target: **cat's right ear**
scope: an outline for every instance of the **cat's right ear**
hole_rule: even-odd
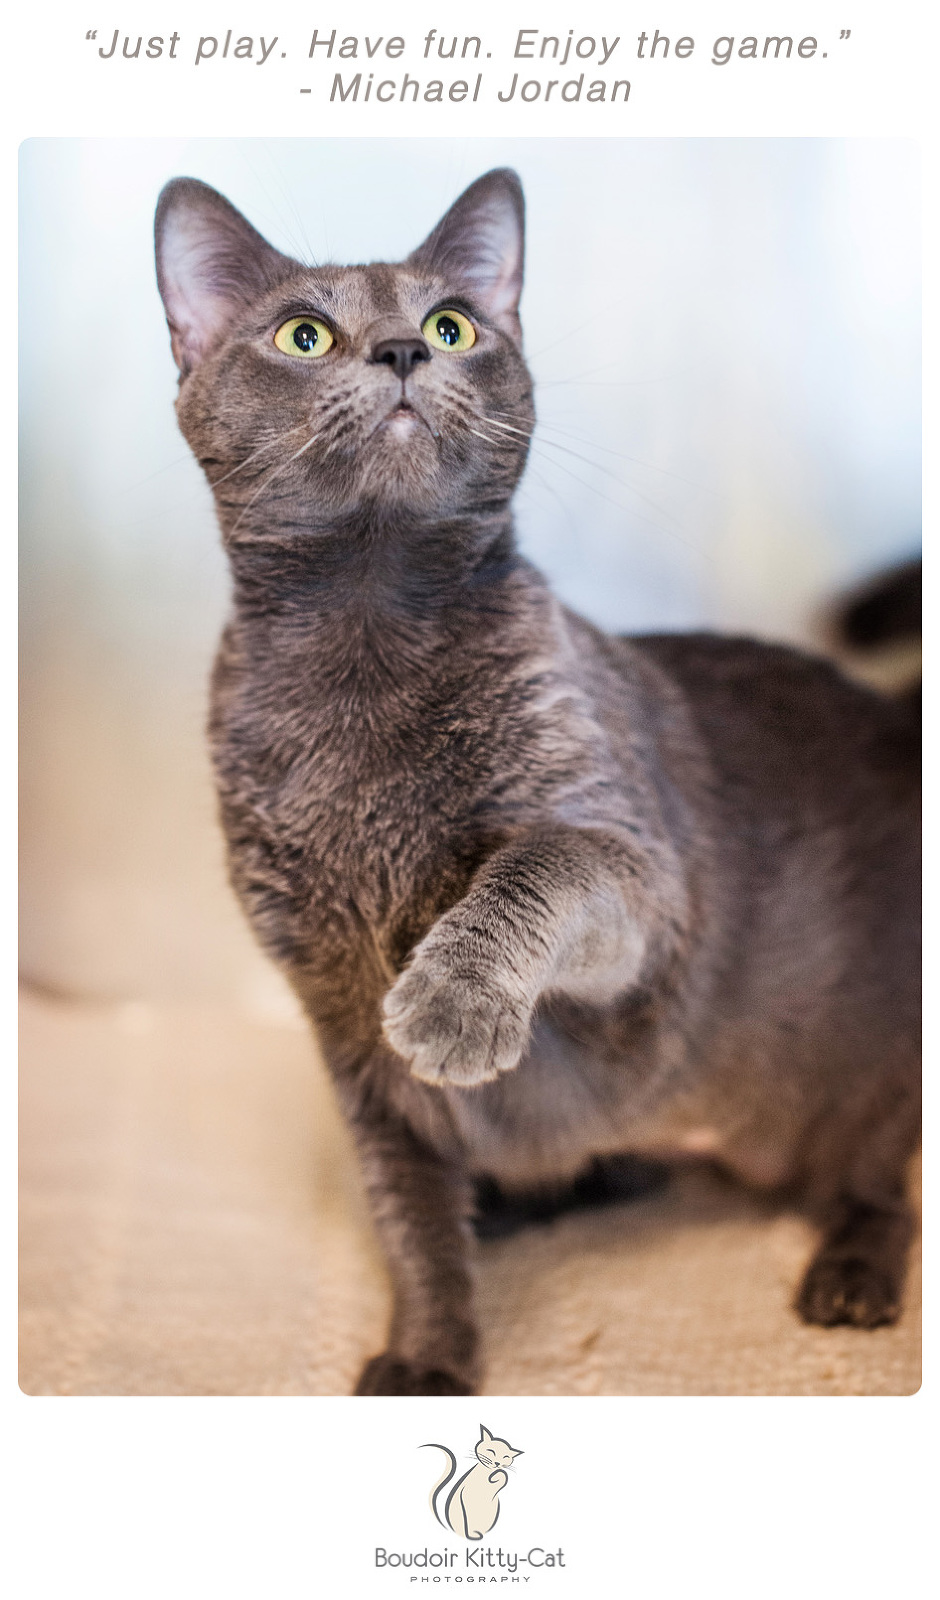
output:
[[[211,187],[195,179],[177,178],[166,185],[159,196],[155,220],[157,279],[170,330],[174,358],[184,376],[196,366],[229,325],[233,314],[247,305],[282,275],[288,260],[266,242],[230,203]]]
[[[468,187],[409,260],[410,264],[426,268],[448,280],[456,289],[465,284],[471,298],[479,301],[481,308],[519,345],[522,337],[518,311],[523,282],[524,254],[524,197],[518,176],[510,169],[502,168],[487,173]]]

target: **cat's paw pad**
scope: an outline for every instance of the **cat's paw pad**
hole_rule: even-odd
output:
[[[869,1329],[895,1323],[899,1314],[898,1286],[892,1273],[861,1256],[840,1258],[821,1255],[808,1269],[796,1302],[796,1308],[804,1321],[825,1326],[847,1325]]]
[[[468,1395],[473,1393],[472,1387],[443,1369],[424,1367],[386,1352],[366,1362],[353,1394],[358,1396],[423,1395]]]
[[[419,955],[386,996],[384,1007],[384,1034],[393,1049],[409,1064],[412,1075],[430,1084],[472,1088],[516,1067],[525,1049],[529,1036],[530,1013],[522,1000],[514,996],[502,982],[469,969],[454,971],[438,959],[426,959]]]

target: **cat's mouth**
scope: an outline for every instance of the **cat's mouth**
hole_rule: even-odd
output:
[[[387,430],[402,438],[408,438],[418,427],[424,430],[435,440],[440,436],[419,410],[407,398],[402,398],[378,423],[372,433]]]

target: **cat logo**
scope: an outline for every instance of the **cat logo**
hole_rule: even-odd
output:
[[[442,1515],[439,1503],[444,1490],[456,1475],[457,1463],[454,1454],[444,1445],[430,1443],[420,1447],[441,1449],[450,1461],[449,1469],[431,1490],[430,1506],[439,1524],[472,1541],[481,1540],[495,1525],[500,1512],[499,1495],[508,1482],[508,1472],[512,1470],[515,1458],[524,1453],[510,1446],[506,1440],[494,1436],[481,1423],[481,1434],[473,1453],[474,1463],[451,1487],[444,1502]]]

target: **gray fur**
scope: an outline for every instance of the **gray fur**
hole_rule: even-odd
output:
[[[488,1174],[508,1190],[573,1178],[597,1155],[701,1151],[756,1185],[793,1191],[820,1217],[824,1239],[798,1300],[809,1320],[875,1325],[897,1316],[909,1222],[902,1175],[918,1131],[917,744],[911,709],[850,685],[826,664],[784,649],[708,636],[612,639],[565,610],[515,549],[510,508],[535,418],[517,315],[522,273],[522,197],[515,174],[493,171],[473,185],[405,264],[309,268],[278,254],[215,192],[184,178],[164,190],[157,213],[158,272],[180,372],[179,424],[210,479],[233,576],[233,608],[213,673],[210,738],[233,883],[260,941],[286,972],[314,1023],[358,1148],[395,1294],[387,1351],[365,1367],[358,1393],[468,1393],[479,1378],[469,1222],[472,1178]],[[301,312],[326,321],[337,343],[317,361],[298,361],[274,348],[274,330]],[[478,342],[462,355],[428,350],[420,330],[430,311],[450,304],[472,318]],[[380,353],[389,340],[425,344],[405,378]]]

